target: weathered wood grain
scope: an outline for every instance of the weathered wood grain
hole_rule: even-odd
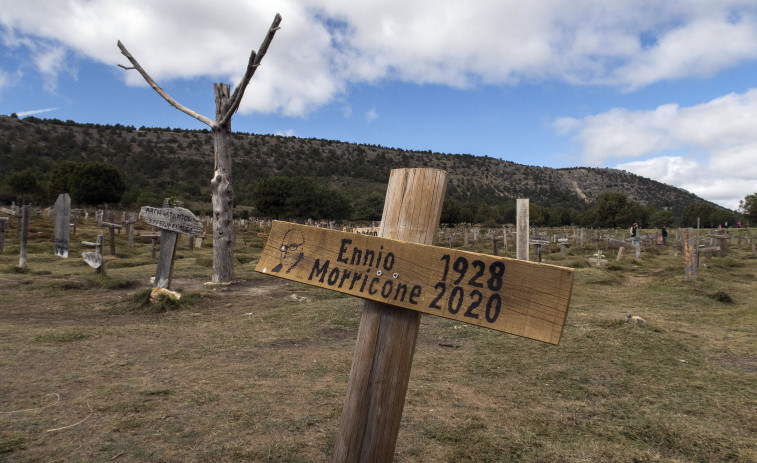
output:
[[[528,243],[529,239],[529,199],[516,199],[516,258],[520,260],[529,261],[529,247]]]
[[[66,193],[59,195],[54,205],[55,217],[55,224],[54,228],[55,238],[54,244],[55,248],[55,255],[64,258],[68,258],[69,248],[70,215],[71,201],[70,196]]]
[[[554,344],[558,343],[564,325],[572,289],[573,269],[544,264],[364,235],[275,221],[269,239],[256,268],[260,272],[412,310],[439,316]]]
[[[392,460],[400,425],[420,321],[420,313],[366,300],[364,307],[359,330],[339,428],[335,444],[334,462],[379,462]],[[386,238],[431,244],[440,219],[442,203],[446,190],[447,172],[433,169],[394,169],[390,176],[379,235]]]
[[[166,208],[158,208],[146,206],[141,208],[139,216],[144,219],[147,224],[163,229],[193,236],[200,236],[203,231],[203,226],[201,221],[190,211],[182,207]]]
[[[160,252],[156,269],[154,284],[154,288],[159,288],[170,289],[176,245],[178,233],[170,230],[162,230],[160,240]]]

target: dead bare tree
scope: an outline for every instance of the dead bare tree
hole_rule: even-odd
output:
[[[253,50],[250,56],[245,74],[230,96],[230,85],[221,83],[214,83],[214,90],[216,109],[214,121],[178,103],[160,87],[155,82],[119,40],[117,44],[122,53],[131,63],[132,67],[119,66],[128,70],[137,70],[151,87],[171,105],[190,116],[208,125],[212,131],[214,143],[215,160],[214,173],[211,180],[213,217],[213,261],[212,282],[230,282],[234,276],[233,191],[231,177],[231,152],[230,148],[231,128],[231,118],[238,108],[248,84],[267,51],[276,31],[280,29],[281,16],[277,13],[257,53]]]

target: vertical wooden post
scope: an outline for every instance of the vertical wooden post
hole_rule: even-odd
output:
[[[693,229],[691,227],[683,229],[683,251],[685,262],[685,268],[687,279],[692,281],[696,281],[696,267],[695,256],[697,243],[695,243],[695,239]]]
[[[114,227],[109,227],[109,237],[110,255],[114,255],[116,254],[115,249],[115,231]],[[112,210],[109,215],[109,221],[110,223],[114,223],[114,213]]]
[[[105,270],[105,262],[102,247],[103,249],[104,234],[101,230],[97,235],[96,241],[95,252],[101,256],[101,266],[96,269],[96,273],[100,274],[105,275],[106,271]]]
[[[178,233],[166,229],[161,230],[160,243],[160,253],[156,269],[156,273],[154,283],[154,288],[159,288],[170,289],[173,270],[173,266],[176,248],[176,244]]]
[[[420,320],[420,313],[366,300],[363,311],[339,429],[335,445],[334,462],[344,463],[392,461],[396,444]],[[388,238],[427,244],[431,244],[440,219],[442,204],[446,188],[447,172],[433,169],[396,169],[391,172],[379,235]]]
[[[517,216],[516,221],[516,259],[529,261],[529,238],[528,234],[529,226],[529,198],[524,199],[516,199],[516,212]]]
[[[55,255],[64,258],[68,258],[69,248],[70,216],[70,209],[71,201],[67,192],[59,195],[54,205],[55,219],[55,225],[54,229],[55,237],[54,243],[55,247]]]
[[[22,213],[21,220],[22,218],[21,233],[21,242],[19,264],[20,269],[26,269],[27,257],[27,246],[28,234],[30,210],[30,205],[24,205],[22,208]]]
[[[5,225],[8,221],[8,219],[4,217],[0,217],[0,251],[1,253],[4,249],[5,239]]]

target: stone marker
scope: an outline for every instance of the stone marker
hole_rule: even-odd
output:
[[[55,219],[55,255],[64,258],[68,258],[69,248],[70,215],[71,200],[67,192],[59,195],[54,205]]]
[[[160,250],[154,283],[154,287],[170,289],[175,251],[177,238],[179,233],[191,236],[200,236],[203,232],[202,222],[190,211],[182,207],[166,208],[157,208],[145,206],[141,208],[139,215],[150,225],[161,229],[160,244]]]

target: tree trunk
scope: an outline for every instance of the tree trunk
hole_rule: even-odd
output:
[[[234,239],[233,216],[233,192],[231,176],[231,152],[230,147],[231,131],[230,120],[225,124],[215,126],[212,131],[214,144],[215,158],[214,176],[211,180],[213,216],[213,260],[212,283],[230,282],[234,277]],[[229,84],[215,83],[214,88],[216,107],[216,121],[220,120],[225,114],[229,98]]]

